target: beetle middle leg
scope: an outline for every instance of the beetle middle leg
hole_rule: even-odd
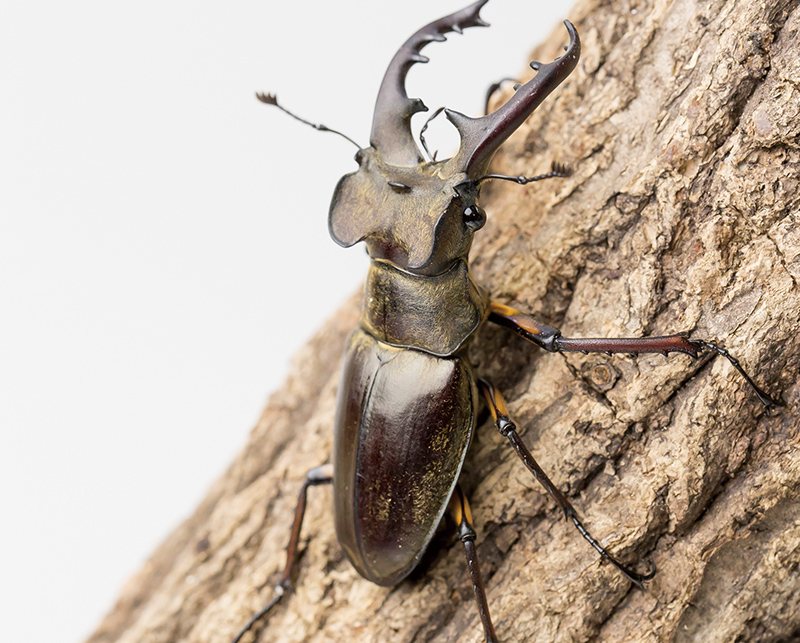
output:
[[[287,548],[287,561],[283,572],[275,588],[275,595],[271,601],[255,614],[251,618],[231,642],[238,643],[245,634],[278,603],[285,594],[292,589],[292,577],[297,560],[298,547],[302,525],[306,509],[307,491],[309,487],[332,483],[333,477],[333,467],[330,463],[310,469],[307,473],[306,477],[298,497],[294,519]]]
[[[589,533],[578,517],[575,509],[561,491],[555,486],[536,461],[517,433],[515,423],[509,418],[505,401],[501,393],[490,383],[482,379],[479,382],[479,387],[485,398],[497,428],[501,435],[507,438],[516,452],[527,468],[553,498],[562,510],[567,520],[571,520],[580,533],[602,557],[612,564],[632,582],[641,588],[645,581],[652,579],[656,572],[655,565],[650,561],[650,571],[644,574],[635,572],[618,561]]]

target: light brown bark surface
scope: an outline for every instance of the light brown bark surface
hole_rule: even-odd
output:
[[[470,350],[477,370],[503,390],[524,439],[603,544],[640,570],[651,557],[660,570],[644,591],[635,589],[580,538],[488,421],[479,426],[462,482],[471,498],[491,609],[501,641],[787,641],[800,639],[800,339],[800,9],[796,0],[604,2],[586,0],[570,16],[583,37],[583,58],[574,74],[500,151],[494,170],[514,174],[544,172],[553,159],[574,164],[574,177],[524,187],[496,183],[484,192],[490,221],[475,243],[472,272],[496,300],[530,312],[572,336],[643,336],[683,331],[724,344],[770,393],[780,393],[788,405],[769,415],[729,364],[722,358],[695,361],[685,356],[548,355],[499,327],[483,327]],[[332,448],[332,424],[340,353],[346,336],[357,323],[357,301],[353,298],[298,356],[284,388],[272,397],[246,448],[197,509],[129,583],[90,642],[227,641],[270,596],[280,571],[296,498],[306,470],[327,460]],[[447,534],[436,541],[421,570],[395,588],[381,588],[360,579],[341,553],[334,535],[329,488],[311,489],[297,589],[273,614],[263,641],[482,641],[482,635],[461,549]],[[565,35],[560,29],[536,55],[551,60]]]

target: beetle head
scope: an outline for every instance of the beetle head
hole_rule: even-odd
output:
[[[496,150],[525,120],[553,89],[565,79],[577,64],[580,52],[579,37],[573,25],[565,21],[570,39],[566,54],[549,64],[531,63],[538,73],[531,81],[521,86],[507,103],[493,113],[474,119],[452,110],[445,110],[446,116],[458,131],[461,139],[459,150],[452,158],[439,162],[425,162],[411,133],[410,120],[414,113],[427,110],[421,100],[408,98],[405,88],[405,77],[412,64],[428,60],[418,52],[431,41],[445,41],[444,34],[474,26],[487,26],[478,13],[488,0],[480,0],[468,7],[431,23],[408,39],[393,58],[384,77],[376,103],[369,147],[356,154],[359,170],[342,178],[336,188],[330,209],[329,226],[333,240],[346,247],[364,240],[371,258],[389,261],[401,268],[420,274],[438,274],[448,269],[454,261],[467,255],[475,231],[484,225],[485,215],[477,204],[479,185]]]

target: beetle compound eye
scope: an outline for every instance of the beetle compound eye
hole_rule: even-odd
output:
[[[486,213],[482,207],[475,205],[470,205],[465,208],[463,212],[464,223],[474,231],[481,229],[486,224]]]

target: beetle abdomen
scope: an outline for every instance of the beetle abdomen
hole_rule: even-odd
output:
[[[344,364],[336,417],[334,455],[335,518],[338,539],[353,564],[362,576],[383,586],[397,583],[416,566],[439,524],[455,485],[472,435],[476,402],[475,382],[469,363],[463,358],[439,358],[417,351],[390,347],[360,330],[351,336]]]

